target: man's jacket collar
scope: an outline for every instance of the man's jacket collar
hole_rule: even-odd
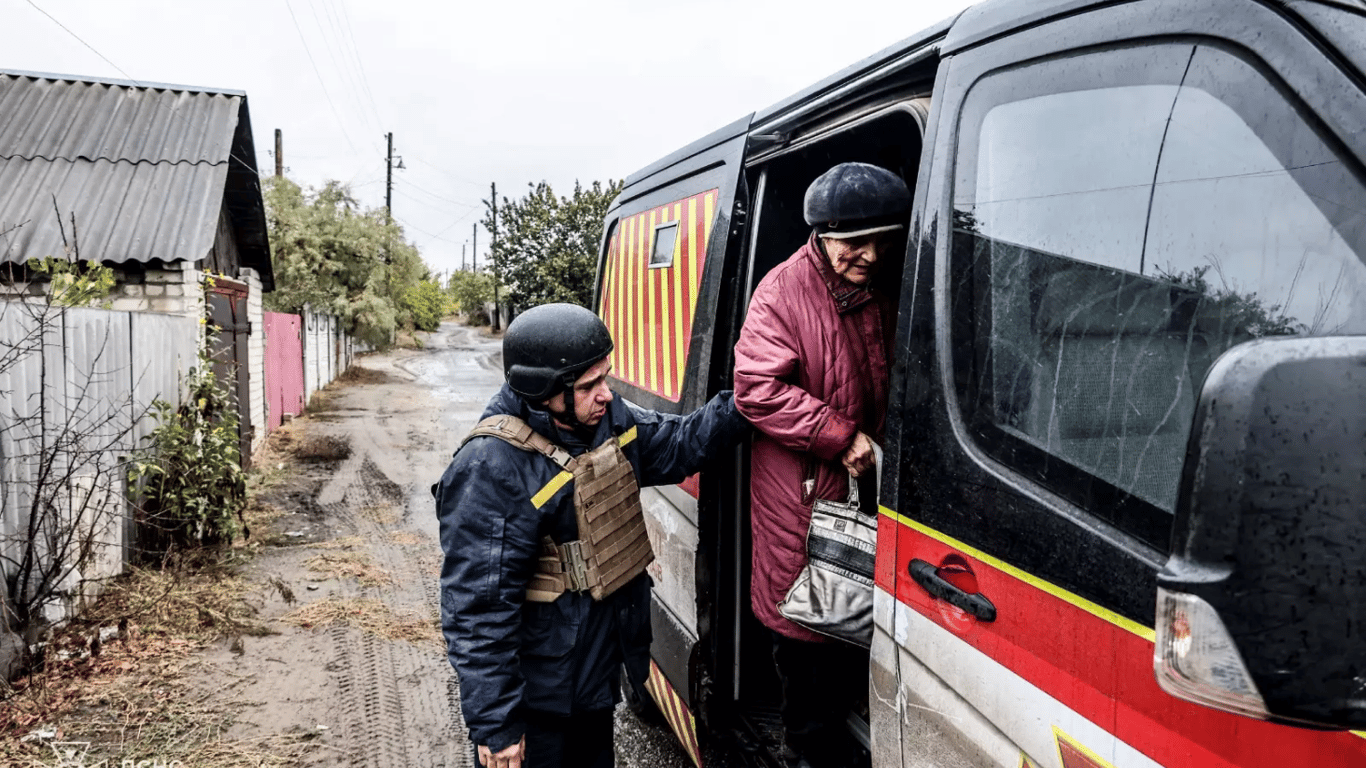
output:
[[[591,444],[572,431],[563,429],[554,423],[548,410],[533,406],[514,391],[505,383],[494,398],[489,403],[480,419],[496,415],[510,414],[521,418],[535,431],[568,450],[571,455],[577,455],[602,443],[611,434],[610,427],[615,415],[616,399],[610,404],[602,420],[595,429]]]

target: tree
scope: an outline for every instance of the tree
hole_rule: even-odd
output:
[[[409,290],[432,277],[415,246],[405,241],[402,227],[393,222],[382,208],[363,210],[346,185],[331,180],[316,192],[306,192],[289,179],[274,177],[266,180],[264,192],[276,275],[276,290],[264,298],[269,310],[299,313],[305,306],[341,317],[350,333],[377,347],[390,345],[399,326],[413,326],[415,295]]]
[[[1211,266],[1196,266],[1187,271],[1171,272],[1160,267],[1156,268],[1156,276],[1192,291],[1198,302],[1195,307],[1193,322],[1213,333],[1218,348],[1223,349],[1247,340],[1271,336],[1304,334],[1309,330],[1304,324],[1284,311],[1283,306],[1263,300],[1255,293],[1241,293],[1227,286],[1216,287],[1205,278]]]
[[[497,227],[491,255],[496,278],[507,287],[506,300],[515,309],[551,302],[567,302],[587,306],[591,303],[603,221],[610,203],[622,189],[622,182],[594,182],[587,188],[576,182],[572,196],[557,197],[547,182],[529,185],[528,194],[515,202],[504,197],[498,206]],[[486,229],[494,231],[491,205],[486,201],[489,211],[483,222]]]
[[[412,315],[414,327],[418,330],[427,331],[434,331],[438,329],[441,319],[447,312],[449,299],[434,280],[423,280],[409,287],[404,296],[404,301]]]
[[[493,277],[489,273],[460,271],[452,274],[448,287],[448,292],[455,307],[466,315],[470,322],[482,325],[490,322],[484,311],[484,305],[493,300]]]

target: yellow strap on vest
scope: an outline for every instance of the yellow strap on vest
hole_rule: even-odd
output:
[[[566,471],[562,471],[553,478],[535,494],[531,498],[531,502],[535,508],[539,509],[546,503],[561,489],[569,482],[573,479],[573,473]]]
[[[573,479],[573,473],[569,471],[564,471],[555,476],[535,494],[531,498],[532,505],[538,509],[553,498],[555,494]],[[637,428],[633,426],[617,438],[619,446],[624,447],[637,437]]]
[[[482,420],[471,430],[464,443],[477,436],[494,436],[520,449],[542,453],[564,469],[529,498],[536,510],[541,508],[578,475],[585,475],[575,495],[576,517],[582,538],[560,545],[545,536],[536,571],[529,582],[525,599],[531,602],[552,602],[569,589],[587,590],[598,601],[638,575],[654,557],[645,529],[633,468],[619,451],[639,436],[635,425],[617,437],[617,444],[606,443],[577,458],[533,430],[520,417],[501,415]],[[613,468],[604,475],[598,472],[598,463],[606,458]]]

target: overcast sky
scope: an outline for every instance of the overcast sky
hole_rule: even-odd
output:
[[[367,208],[384,205],[386,131],[406,169],[394,171],[393,213],[434,271],[454,269],[471,253],[472,225],[480,220],[493,181],[500,196],[521,197],[529,183],[547,180],[559,195],[571,193],[574,182],[622,178],[674,150],[960,11],[969,0],[841,0],[830,3],[722,0],[664,3],[612,0],[577,3],[501,0],[442,2],[407,0],[0,0],[6,12],[0,68],[242,90],[248,95],[259,169],[273,173],[273,131],[283,129],[286,175],[307,187],[342,179]],[[482,226],[477,234],[481,261],[489,242]]]

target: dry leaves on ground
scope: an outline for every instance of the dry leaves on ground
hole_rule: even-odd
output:
[[[233,720],[232,688],[251,678],[240,675],[211,693],[196,692],[186,678],[195,651],[214,639],[269,631],[252,620],[256,610],[245,600],[247,586],[229,567],[212,566],[200,570],[136,571],[111,583],[102,597],[80,618],[62,627],[43,648],[43,657],[29,673],[9,685],[0,701],[0,764],[44,766],[68,764],[77,757],[86,763],[156,760],[210,768],[295,765],[307,751],[317,748],[306,739],[288,736],[261,743],[225,741],[222,734]]]
[[[309,569],[335,578],[354,577],[361,586],[373,587],[388,585],[394,583],[391,574],[378,566],[373,556],[366,552],[352,551],[330,551],[318,554],[306,560],[303,564]]]
[[[336,624],[351,626],[387,639],[404,641],[418,645],[433,645],[444,647],[438,621],[434,615],[425,617],[413,611],[395,612],[378,600],[368,599],[349,599],[332,596],[294,611],[281,618],[283,622],[310,629],[324,628]]]

